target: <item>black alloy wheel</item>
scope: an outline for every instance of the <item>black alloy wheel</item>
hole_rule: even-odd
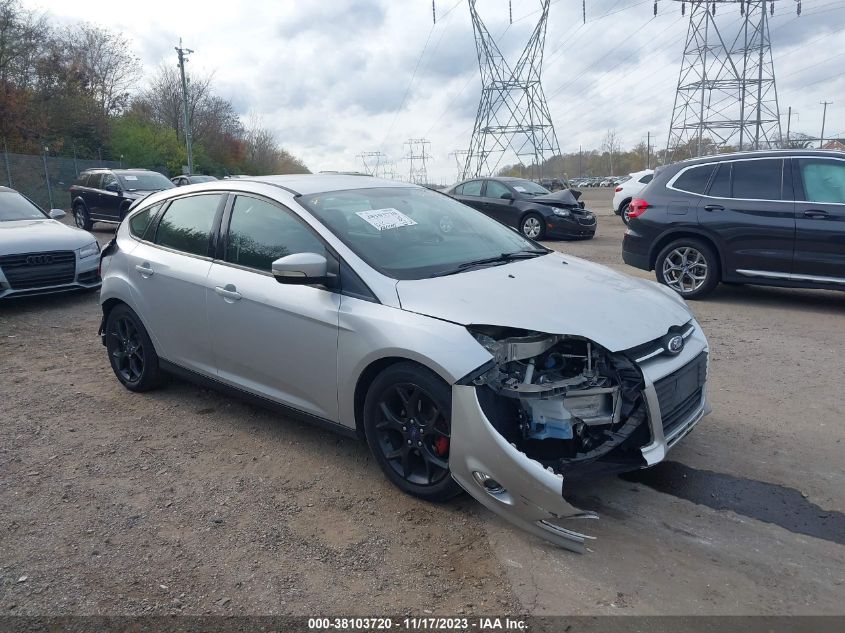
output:
[[[461,490],[451,477],[449,469],[451,394],[449,387],[438,377],[427,370],[411,363],[399,363],[390,367],[377,377],[371,386],[365,402],[364,418],[367,440],[378,463],[389,479],[403,491],[431,501],[442,501],[454,496]]]
[[[116,376],[123,385],[133,391],[145,391],[155,388],[160,382],[160,372],[158,358],[148,334],[136,314],[127,305],[118,305],[110,312],[106,324],[106,346],[111,366]]]

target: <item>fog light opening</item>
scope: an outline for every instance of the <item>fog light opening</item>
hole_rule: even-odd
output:
[[[477,483],[487,492],[492,495],[497,495],[505,492],[505,488],[488,474],[478,471],[474,471],[473,476]]]

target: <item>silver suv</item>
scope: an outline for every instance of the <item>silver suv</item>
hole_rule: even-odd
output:
[[[646,467],[657,462],[706,415],[707,340],[683,301],[669,289],[554,252],[445,195],[416,186],[360,176],[329,174],[266,177],[204,183],[152,194],[133,210],[103,253],[102,336],[116,378],[130,390],[141,392],[157,387],[163,372],[176,373],[366,440],[385,475],[402,490],[428,500],[445,500],[463,489],[492,510],[533,533],[570,549],[581,550],[586,536],[566,526],[566,519],[590,517],[562,498],[579,477]]]

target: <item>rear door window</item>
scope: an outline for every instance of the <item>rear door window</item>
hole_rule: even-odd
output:
[[[99,188],[100,183],[102,174],[98,173],[93,173],[86,176],[85,185],[90,188]]]
[[[782,181],[783,163],[782,159],[767,159],[765,160],[754,160],[734,161],[732,168],[732,197],[741,199],[782,200]]]
[[[141,211],[133,216],[129,219],[129,229],[131,234],[139,239],[143,239],[152,219],[163,204],[159,203]]]
[[[476,180],[468,182],[463,185],[462,194],[463,196],[480,197],[481,195],[482,186],[483,180]]]
[[[672,187],[676,189],[696,194],[703,194],[706,188],[711,175],[714,169],[714,165],[705,165],[688,168],[677,177]]]
[[[717,171],[711,184],[708,193],[711,197],[731,198],[731,162],[724,162],[717,167]]]
[[[175,199],[168,207],[157,228],[155,242],[156,244],[194,255],[208,256],[212,231],[217,210],[223,194],[207,194]]]

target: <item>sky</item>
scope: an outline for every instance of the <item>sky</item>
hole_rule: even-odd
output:
[[[65,25],[84,20],[125,34],[148,73],[163,63],[176,64],[175,47],[181,39],[191,50],[188,72],[213,73],[216,92],[230,100],[244,120],[256,115],[286,149],[303,160],[311,170],[363,169],[359,153],[380,151],[388,156],[400,176],[408,171],[406,139],[429,139],[428,181],[446,184],[455,180],[457,168],[452,151],[468,148],[482,88],[467,0],[435,0],[437,22],[432,23],[432,0],[252,0],[248,2],[146,0],[142,4],[96,0],[25,0],[29,8],[45,11]],[[659,0],[658,16],[653,15],[653,0],[586,0],[587,22],[582,24],[581,0],[552,0],[545,44],[543,87],[562,152],[599,147],[609,128],[617,131],[623,148],[634,147],[650,132],[658,148],[666,143],[688,24],[677,1]],[[822,127],[822,101],[834,101],[828,108],[825,136],[845,135],[845,0],[802,0],[802,16],[797,18],[794,0],[776,0],[775,14],[770,18],[770,32],[784,132],[788,105],[793,107],[792,130],[818,136]],[[477,0],[477,8],[507,61],[516,61],[539,18],[540,0],[512,0],[513,24],[509,23],[509,0]],[[727,32],[739,19],[738,5],[718,7],[717,15]]]

